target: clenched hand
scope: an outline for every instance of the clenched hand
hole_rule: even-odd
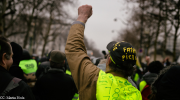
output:
[[[86,23],[86,22],[88,19],[92,14],[92,6],[90,5],[83,5],[79,7],[78,10],[78,16],[77,21],[82,21],[80,22]]]

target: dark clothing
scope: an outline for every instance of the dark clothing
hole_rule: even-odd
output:
[[[29,86],[23,81],[22,80],[19,82],[19,86],[18,86],[15,88],[11,90],[10,91],[7,95],[7,96],[14,97],[18,96],[26,98],[24,99],[27,100],[35,100],[34,95],[33,95],[31,90]],[[0,67],[0,94],[4,91],[10,82],[14,77],[10,75],[8,71],[1,66]]]
[[[146,80],[147,85],[151,85],[155,80],[155,78],[156,80],[158,75],[154,73],[146,72],[142,77],[138,83],[137,82],[138,89],[140,89],[139,84],[142,83],[140,82],[144,80],[145,82]]]
[[[179,97],[180,91],[179,92],[180,88],[179,86],[180,80],[179,78],[180,74],[180,66],[176,66],[178,65],[172,67],[163,75],[157,80],[156,81],[155,86],[157,90],[155,91],[157,91],[156,98],[157,96],[157,100],[180,100],[180,95]]]
[[[49,60],[47,57],[43,57],[38,61],[42,63]]]
[[[18,44],[14,42],[9,43],[11,44],[13,53],[13,63],[9,70],[9,73],[13,76],[21,79],[24,80],[24,74],[23,70],[19,67],[20,60],[22,59],[23,51],[22,47]]]
[[[24,81],[25,81],[24,74],[23,70],[18,66],[20,65],[15,65],[13,64],[9,70],[9,72],[12,76],[22,79]]]
[[[154,73],[147,72],[147,74],[146,72],[144,76],[143,76],[141,81],[145,80],[148,85],[151,85],[157,77],[158,75]]]
[[[49,68],[50,70],[50,62],[48,61],[44,61],[46,62],[42,62],[38,67],[38,68],[36,72],[36,78],[38,79],[39,78],[48,71]]]
[[[76,90],[75,84],[71,76],[68,75],[64,73],[65,72],[61,69],[57,69],[54,68],[50,69],[49,69],[47,73],[46,73],[41,77],[38,79],[35,85],[34,89],[34,93],[37,99],[40,100],[72,100],[73,97],[76,92],[77,94],[77,88]]]
[[[140,83],[138,83],[139,90],[141,91],[142,96],[143,100],[148,100],[148,97],[151,93],[150,87],[153,82],[157,79],[158,75],[159,74],[148,72],[146,72],[143,76],[141,80],[140,79]],[[143,80],[144,81],[147,83],[143,88],[142,85],[142,83],[140,87],[140,84]]]

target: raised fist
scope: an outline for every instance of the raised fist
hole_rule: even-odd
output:
[[[79,7],[78,10],[78,17],[77,21],[82,21],[80,22],[86,23],[87,19],[92,15],[92,6],[90,5],[83,5]]]

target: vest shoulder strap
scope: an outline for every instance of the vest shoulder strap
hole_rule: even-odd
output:
[[[19,86],[19,84],[18,84],[21,80],[21,79],[14,77],[10,82],[6,88],[0,95],[4,96],[8,93],[13,89]]]

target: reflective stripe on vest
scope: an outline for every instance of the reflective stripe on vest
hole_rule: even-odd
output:
[[[75,94],[72,100],[78,100],[79,94],[75,93]]]
[[[68,70],[66,70],[66,74],[71,75],[71,72]]]
[[[145,82],[144,80],[140,82],[139,87],[141,89],[139,89],[141,93],[142,91],[147,84],[146,81]]]
[[[29,59],[31,60],[24,60],[20,61],[19,65],[25,74],[35,73],[37,70],[37,62],[33,59]]]
[[[133,86],[132,85],[127,79],[121,77],[115,76],[114,76],[110,73],[106,73],[101,70],[100,69],[99,76],[97,81],[96,92],[96,96],[97,100],[142,100],[142,97],[140,91]]]
[[[134,79],[135,82],[137,82],[139,78],[139,74],[137,73],[136,72]]]

